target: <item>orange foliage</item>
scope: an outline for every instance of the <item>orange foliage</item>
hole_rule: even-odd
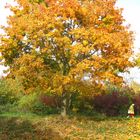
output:
[[[4,60],[4,64],[10,67],[9,72],[10,70],[9,77],[11,74],[12,77],[19,76],[23,77],[23,82],[26,89],[33,89],[38,86],[45,89],[49,88],[62,94],[64,88],[70,89],[73,84],[82,80],[85,74],[88,74],[90,81],[93,85],[102,84],[106,81],[109,81],[118,84],[122,82],[122,77],[118,76],[118,73],[126,71],[128,67],[132,66],[132,62],[128,61],[132,53],[132,45],[133,39],[132,32],[130,32],[128,28],[123,25],[124,20],[121,14],[122,10],[115,7],[115,0],[43,0],[31,0],[16,0],[19,4],[19,6],[11,7],[11,9],[14,14],[8,17],[8,25],[10,26],[4,28],[6,35],[3,35],[1,39],[0,51]]]

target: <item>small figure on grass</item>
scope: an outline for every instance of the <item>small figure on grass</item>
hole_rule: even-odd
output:
[[[135,113],[134,112],[134,104],[131,104],[128,110],[128,114],[127,118],[134,118]]]

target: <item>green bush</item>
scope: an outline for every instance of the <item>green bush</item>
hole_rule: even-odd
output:
[[[18,107],[21,111],[26,112],[32,111],[34,104],[39,102],[39,99],[37,98],[39,98],[37,94],[35,93],[31,93],[33,94],[25,95],[22,97],[21,98],[18,102]]]
[[[0,79],[0,105],[12,104],[18,100],[22,94],[23,92],[23,88],[21,84],[20,86],[20,81],[16,79],[15,80],[11,79]]]
[[[58,113],[58,109],[53,107],[47,106],[40,101],[38,102],[37,102],[33,105],[32,110],[33,113],[40,115],[44,115],[53,114],[57,114]]]
[[[78,93],[74,93],[72,94],[71,103],[71,108],[72,112],[76,112],[74,113],[78,112],[76,113],[88,114],[92,113],[93,109],[93,107],[91,103],[92,100],[85,96],[82,96]]]
[[[7,112],[14,112],[15,110],[16,105],[14,104],[12,104],[8,103],[10,104],[0,105],[0,114]]]
[[[32,93],[28,95],[24,95],[19,101],[18,104],[18,108],[20,111],[27,112],[31,112],[36,114],[41,115],[53,114],[58,112],[58,109],[51,107],[45,105],[41,100],[41,95],[38,93]]]

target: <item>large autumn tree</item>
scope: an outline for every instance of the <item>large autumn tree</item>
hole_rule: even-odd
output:
[[[5,35],[1,36],[1,41],[0,50],[6,66],[9,66],[9,72],[8,76],[13,78],[19,76],[22,78],[23,84],[27,92],[38,86],[44,89],[46,89],[63,96],[63,105],[62,115],[66,115],[67,111],[67,102],[65,97],[69,94],[69,91],[77,89],[77,90],[86,92],[87,83],[82,83],[85,75],[95,88],[99,85],[103,86],[105,82],[117,84],[122,83],[122,78],[117,73],[126,71],[131,65],[129,59],[132,54],[132,43],[133,41],[132,34],[127,27],[123,25],[124,20],[122,16],[122,10],[115,7],[116,0],[16,0],[19,6],[11,7],[10,8],[14,15],[8,17],[8,26],[3,28],[5,31]]]

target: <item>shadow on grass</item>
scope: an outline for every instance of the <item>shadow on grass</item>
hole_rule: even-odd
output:
[[[0,117],[0,140],[60,140],[64,139],[60,137],[59,133],[55,131],[51,128],[47,127],[44,129],[40,126],[39,127],[33,124],[32,123],[31,121],[17,118],[17,117],[10,118]]]

